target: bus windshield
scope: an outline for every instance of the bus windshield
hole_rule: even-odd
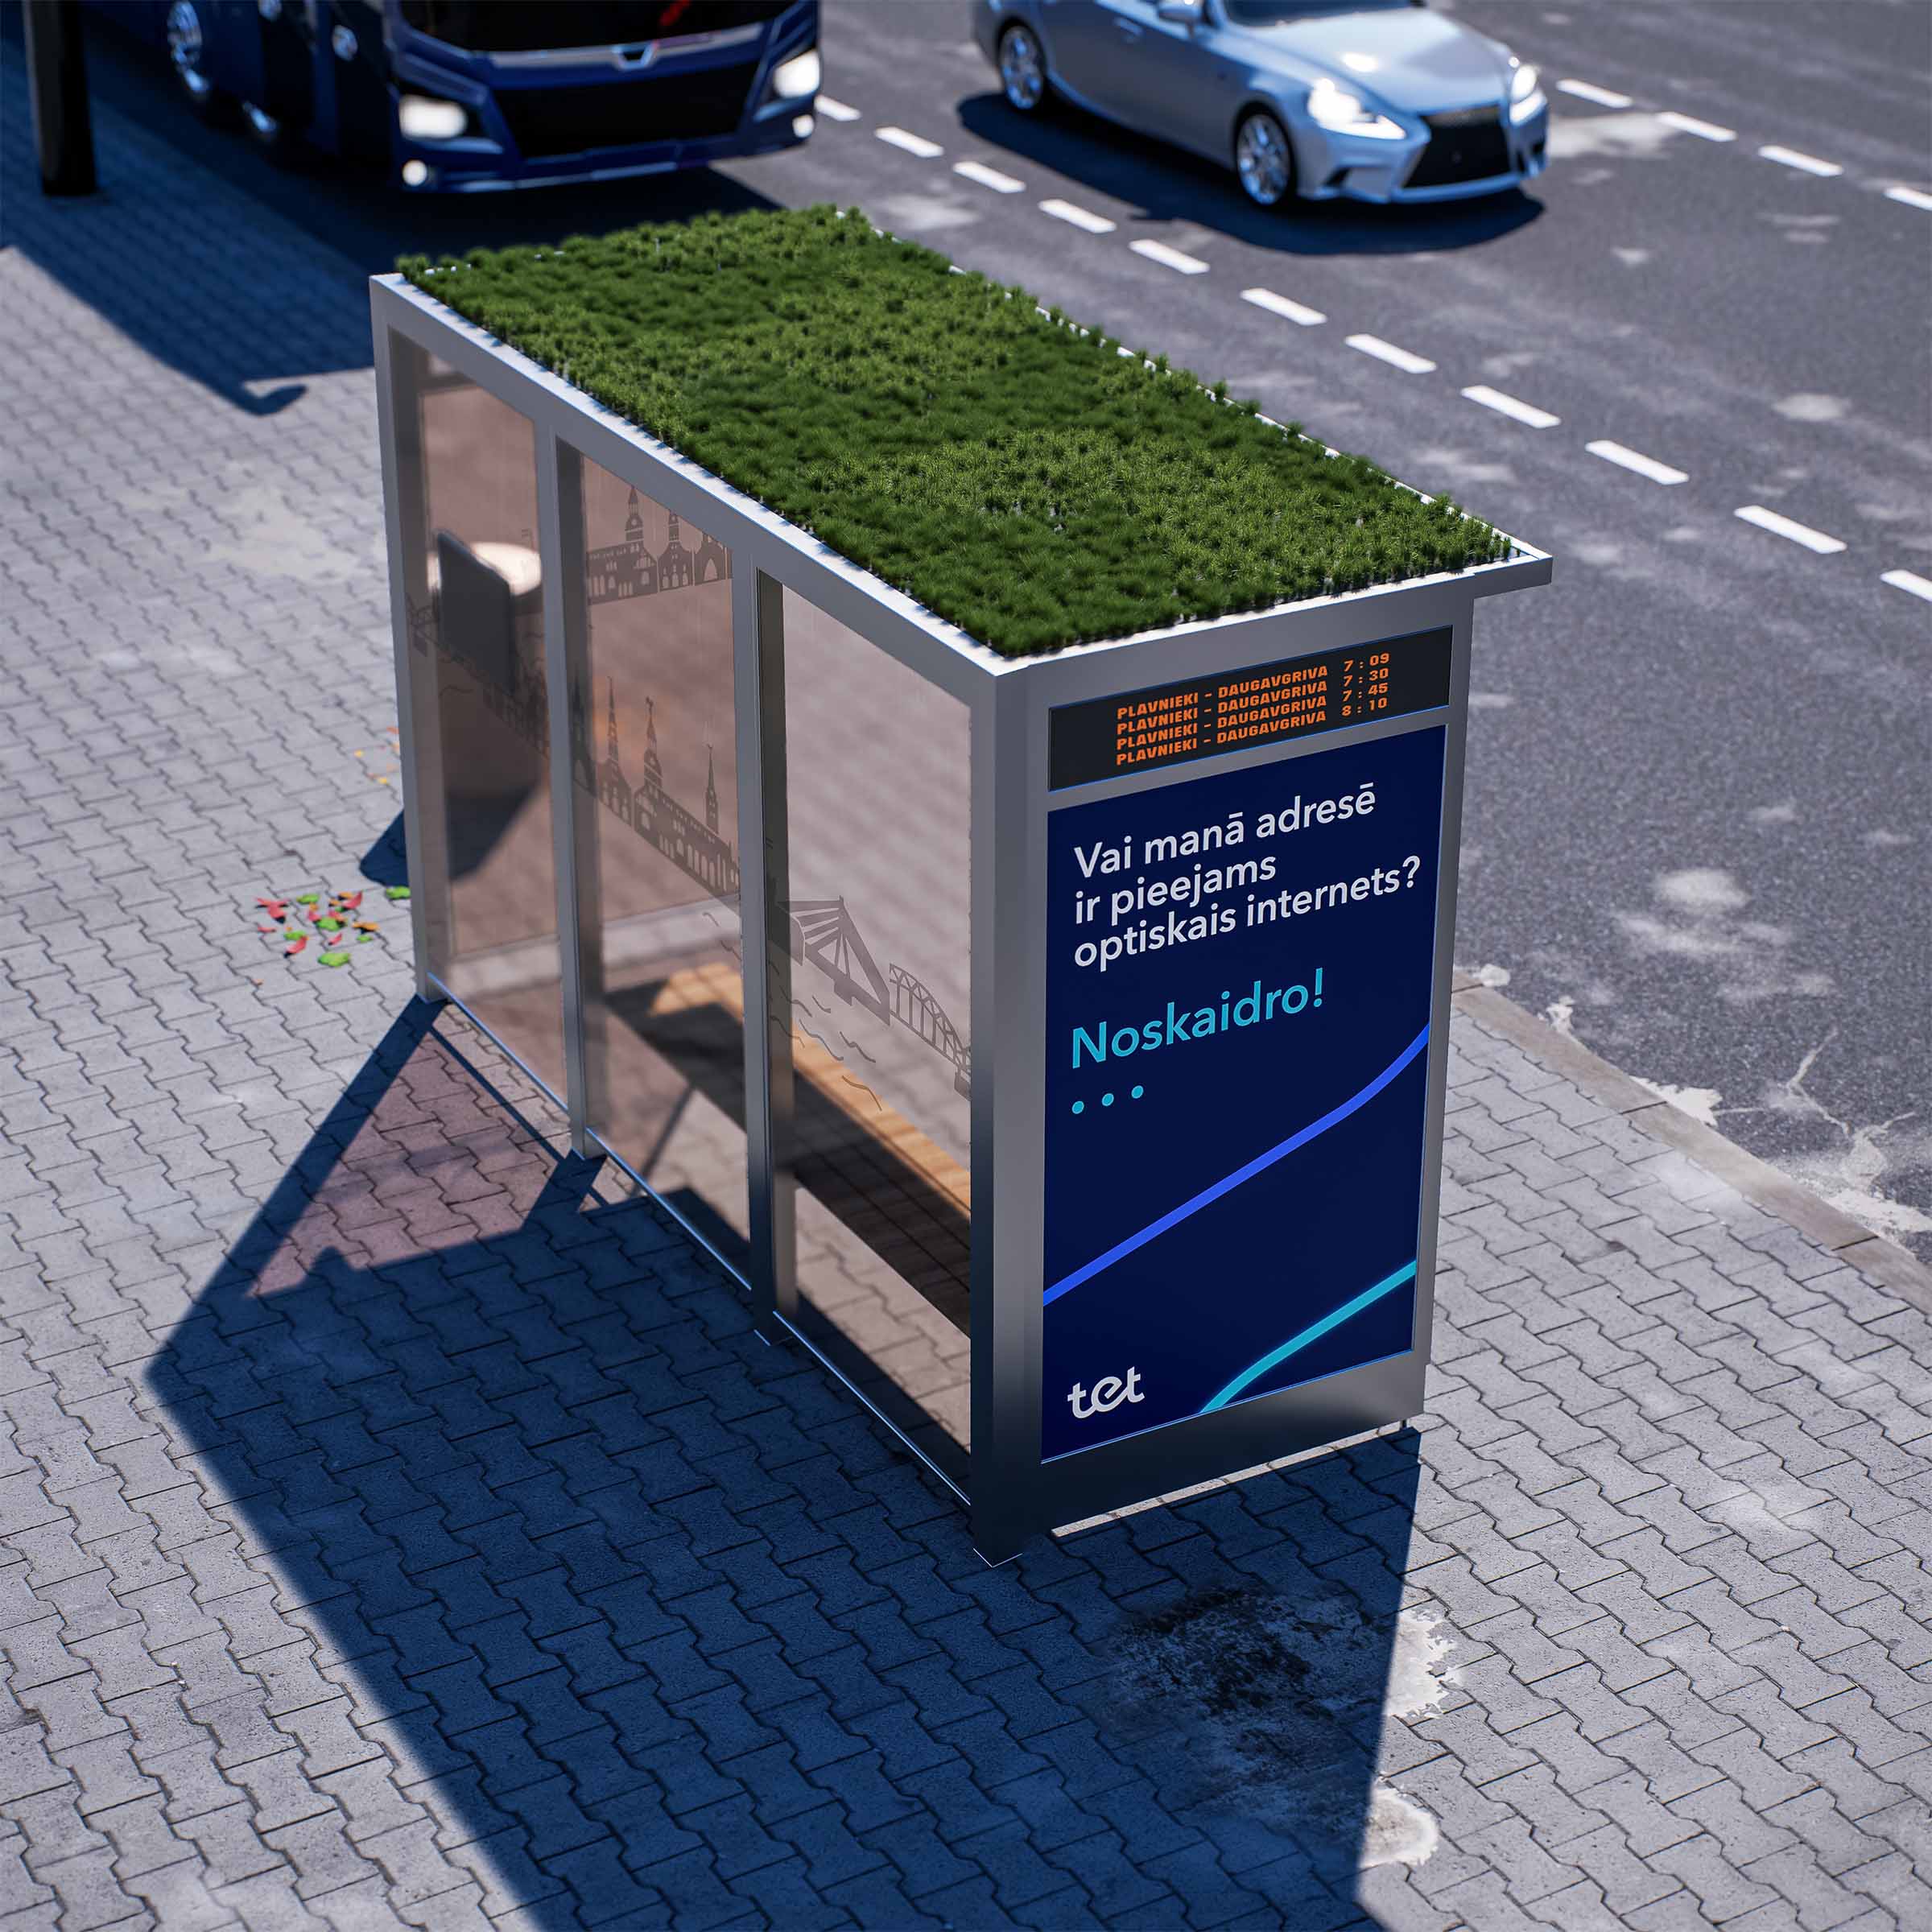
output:
[[[784,13],[792,0],[547,0],[540,6],[502,4],[502,0],[400,0],[399,12],[406,25],[449,46],[484,53],[543,51],[566,47],[624,45],[764,23]]]

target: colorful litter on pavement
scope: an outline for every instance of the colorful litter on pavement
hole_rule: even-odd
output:
[[[362,914],[365,888],[352,891],[303,891],[286,898],[258,898],[254,905],[270,923],[258,921],[257,931],[280,943],[284,957],[293,958],[307,954],[312,937],[320,941],[313,958],[321,966],[336,968],[351,963],[351,947],[371,943],[382,939],[380,923]],[[390,886],[384,890],[384,897],[390,904],[407,902],[411,896],[408,886]]]

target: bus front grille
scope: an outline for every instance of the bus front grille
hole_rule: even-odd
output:
[[[587,85],[498,89],[496,98],[518,147],[526,159],[725,135],[736,130],[745,114],[758,65],[746,63],[679,73],[641,74],[634,78]]]

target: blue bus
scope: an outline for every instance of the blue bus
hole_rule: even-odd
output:
[[[819,75],[818,0],[96,0],[97,8],[164,50],[186,103],[204,118],[233,117],[271,151],[307,142],[332,155],[378,163],[401,188],[427,192],[487,190],[661,172],[798,146],[811,134]]]

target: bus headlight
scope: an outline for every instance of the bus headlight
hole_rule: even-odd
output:
[[[405,138],[412,141],[439,142],[460,138],[467,130],[470,121],[467,109],[457,101],[414,94],[402,95],[397,111],[399,130]]]
[[[815,93],[820,85],[823,72],[818,49],[812,47],[781,62],[773,69],[770,85],[771,94],[780,99],[799,98]]]

